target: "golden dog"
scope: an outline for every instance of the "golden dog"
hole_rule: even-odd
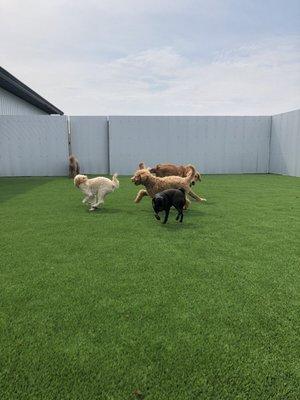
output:
[[[143,189],[139,191],[135,199],[136,203],[140,202],[143,197],[148,195],[152,198],[158,193],[164,190],[174,188],[176,189],[183,188],[187,194],[197,201],[199,202],[206,201],[206,199],[200,197],[191,190],[190,185],[193,179],[196,172],[194,167],[190,165],[190,171],[187,177],[172,176],[162,177],[164,178],[157,177],[152,174],[149,169],[140,167],[145,167],[143,163],[139,164],[140,169],[136,171],[134,175],[131,179],[135,185],[144,185],[146,189]],[[187,199],[186,207],[188,207],[190,201]]]
[[[119,182],[117,178],[117,174],[115,172],[111,180],[105,177],[97,177],[89,179],[86,175],[76,175],[74,179],[74,185],[78,188],[85,194],[85,198],[83,199],[82,203],[90,203],[90,211],[97,210],[98,206],[103,204],[106,196],[110,193],[114,191],[119,188]]]
[[[191,185],[195,185],[196,181],[201,181],[201,176],[200,172],[196,171],[195,167],[191,165],[190,164],[185,166],[183,165],[177,166],[177,165],[165,163],[166,164],[157,164],[156,167],[150,169],[150,172],[154,174],[158,177],[173,176],[187,177],[191,170],[191,168],[195,168],[195,172],[193,178],[191,182]],[[141,166],[144,163],[140,163]]]
[[[77,159],[74,155],[70,155],[69,160],[69,178],[73,178],[80,173],[80,171],[79,164]]]

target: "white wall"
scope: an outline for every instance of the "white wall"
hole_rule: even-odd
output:
[[[71,140],[71,145],[72,153],[75,154],[79,161],[80,167],[80,172],[88,174],[95,174],[100,173],[104,174],[108,173],[109,168],[108,153],[108,132],[107,117],[99,116],[70,116]]]
[[[26,116],[0,116],[0,176],[52,176],[67,175],[68,171],[68,149],[67,126],[67,121],[65,116]]]
[[[270,167],[269,171],[272,173],[284,174],[294,176],[300,176],[300,110],[297,110],[273,116],[272,119],[272,131],[270,147]]]
[[[132,174],[136,169],[139,162],[143,161],[149,166],[153,166],[157,163],[168,162],[179,164],[193,163],[202,173],[268,173],[268,164],[271,117],[214,117],[140,117],[122,116],[120,117],[109,117],[109,130],[110,168],[112,172],[116,171],[121,174]]]
[[[72,144],[72,151],[78,158],[83,172],[97,174],[117,172],[121,174],[132,174],[136,169],[140,161],[144,161],[149,167],[161,162],[173,162],[179,164],[193,163],[202,173],[263,173],[267,172],[300,176],[300,110],[271,117],[130,117],[109,117],[109,136],[106,117],[70,117]],[[0,116],[0,176],[45,176],[68,175],[68,140],[67,117],[62,116],[36,115]]]
[[[3,115],[47,115],[47,113],[32,105],[22,99],[7,91],[1,88],[0,89],[0,116]]]

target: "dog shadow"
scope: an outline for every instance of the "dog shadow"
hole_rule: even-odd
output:
[[[108,208],[102,207],[104,208],[98,208],[95,210],[91,211],[88,209],[85,211],[89,214],[107,214],[113,214],[120,213],[121,211],[120,209],[112,208]]]
[[[200,225],[193,222],[188,222],[183,220],[183,222],[181,223],[177,221],[168,220],[166,224],[160,223],[157,224],[160,225],[162,229],[165,229],[169,231],[189,230],[191,229],[196,230],[194,229],[200,226]]]
[[[205,216],[206,214],[204,210],[194,209],[190,209],[186,212],[187,214],[185,215],[196,215]]]

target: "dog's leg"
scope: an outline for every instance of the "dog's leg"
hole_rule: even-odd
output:
[[[182,222],[183,216],[183,208],[178,207],[178,209],[176,206],[176,209],[178,212],[176,219],[176,221],[178,221],[180,217],[180,222]]]
[[[189,193],[188,191],[189,196],[191,196],[191,197],[199,202],[206,201],[206,199],[204,198],[199,197],[199,196],[190,189]]]
[[[183,210],[181,210],[181,216],[180,221],[182,224],[183,220]]]
[[[84,204],[87,202],[91,203],[94,196],[92,195],[87,195],[82,201],[83,205]]]
[[[134,201],[135,203],[139,203],[143,197],[148,195],[147,191],[144,189],[143,189],[139,191]]]
[[[91,211],[96,210],[99,206],[100,205],[104,203],[104,201],[100,199],[101,200],[99,200],[96,202],[92,204],[91,203],[90,210]]]
[[[92,204],[91,205],[91,209],[95,209],[99,207],[98,206],[104,203],[104,200],[105,194],[101,189],[99,190],[98,191],[96,201]]]
[[[87,202],[92,203],[92,202],[95,197],[95,195],[90,191],[86,191],[85,193],[85,197],[82,201],[83,205],[84,204]]]
[[[166,223],[168,219],[170,209],[166,209],[165,212],[165,217],[163,223],[163,224],[167,224]]]

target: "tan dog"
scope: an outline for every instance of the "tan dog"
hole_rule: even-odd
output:
[[[186,191],[185,192],[198,202],[206,201],[205,199],[200,197],[191,190],[190,185],[196,172],[193,166],[190,167],[190,171],[187,177],[171,176],[164,177],[162,178],[154,176],[147,168],[140,168],[146,166],[142,163],[139,164],[140,169],[136,171],[134,175],[131,179],[136,185],[144,185],[147,190],[143,189],[139,191],[135,199],[136,203],[140,202],[143,197],[148,195],[152,198],[158,193],[164,190],[173,188],[177,189],[182,188]],[[190,201],[187,199],[186,207],[188,207]]]
[[[157,164],[155,168],[151,168],[149,172],[154,173],[157,177],[174,176],[187,177],[191,170],[191,167],[196,168],[191,165],[187,165],[185,166],[181,165],[179,166],[172,164]],[[191,185],[195,185],[196,181],[201,181],[201,174],[197,171],[195,169],[195,172],[192,182],[191,180]],[[141,166],[144,163],[140,163]]]
[[[69,160],[69,178],[73,178],[80,173],[80,170],[78,161],[74,155],[70,155]]]
[[[112,192],[119,187],[119,182],[117,178],[117,174],[114,174],[111,180],[105,177],[98,177],[90,179],[85,175],[76,175],[74,179],[74,185],[82,191],[86,195],[82,202],[85,203],[87,202],[90,203],[90,211],[97,209],[99,205],[104,203],[104,198],[105,200],[106,195]]]

